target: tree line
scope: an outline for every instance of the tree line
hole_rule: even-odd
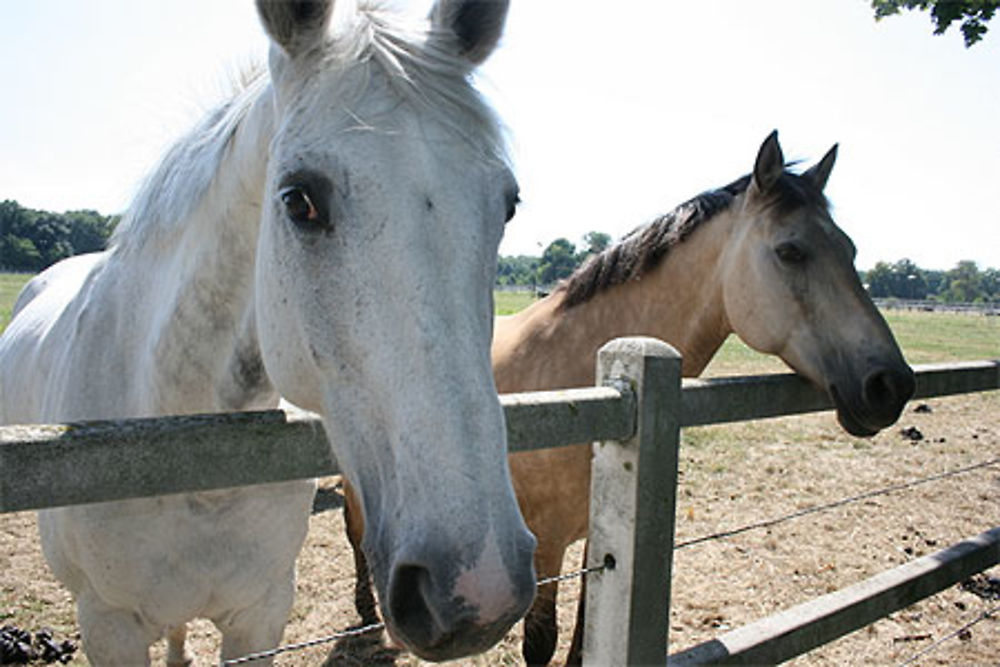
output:
[[[24,272],[38,272],[60,260],[70,256],[104,249],[120,216],[106,216],[91,210],[70,211],[59,213],[31,209],[20,206],[16,201],[8,200],[0,202],[0,270]]]
[[[871,270],[859,271],[859,277],[872,297],[914,300],[933,300],[951,303],[992,303],[1000,301],[1000,270],[993,268],[980,269],[974,261],[963,260],[950,270],[922,269],[905,257],[893,263],[879,261]],[[548,245],[540,256],[501,256],[498,261],[497,284],[502,286],[513,285],[534,287],[541,286],[549,287],[568,277],[592,254],[601,252],[610,244],[611,236],[598,232],[590,232],[584,236],[579,248],[566,238],[559,238]]]
[[[584,235],[582,244],[579,249],[568,239],[558,238],[547,246],[540,257],[524,255],[514,256],[502,256],[498,258],[497,284],[502,286],[511,285],[531,286],[544,285],[552,285],[569,276],[591,255],[602,252],[611,243],[611,236],[605,233],[593,231]]]
[[[946,271],[942,270],[922,269],[910,260],[905,258],[891,264],[883,261],[877,262],[871,270],[859,273],[871,296],[877,298],[894,298],[912,300],[931,300],[949,303],[1000,303],[1000,270],[993,268],[980,269],[974,261],[967,260],[959,261],[954,268]]]
[[[0,201],[0,270],[30,272],[37,272],[66,257],[104,249],[120,217],[103,215],[93,210],[68,211],[62,214],[22,207],[15,200]],[[1000,301],[1000,270],[993,268],[980,269],[974,261],[961,261],[951,270],[922,269],[909,259],[902,259],[892,263],[880,261],[871,270],[858,272],[872,297],[968,303]],[[498,257],[497,284],[502,286],[513,285],[533,287],[553,285],[568,277],[590,256],[602,252],[611,244],[611,235],[593,231],[583,235],[579,246],[564,237],[552,241],[539,256],[522,255]]]

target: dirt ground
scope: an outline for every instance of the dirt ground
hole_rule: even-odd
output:
[[[782,609],[841,588],[999,525],[1000,465],[912,488],[736,536],[681,548],[675,554],[670,636],[671,651],[682,649]],[[931,412],[917,412],[912,402],[898,425],[869,440],[854,439],[840,431],[830,413],[739,425],[685,430],[683,436],[676,539],[680,542],[875,489],[1000,457],[1000,391],[991,393],[925,401]],[[285,640],[295,642],[328,635],[358,622],[352,608],[353,564],[342,529],[341,501],[336,479],[323,480],[308,540],[299,561],[299,594]],[[796,665],[899,664],[999,603],[953,588],[791,662]],[[0,625],[13,624],[32,631],[49,626],[59,641],[76,633],[70,597],[49,575],[39,550],[33,513],[0,516]],[[418,665],[422,662],[370,639],[314,648],[278,657],[281,665],[369,665]],[[1000,621],[992,617],[945,643],[913,664],[997,664],[1000,659]],[[463,664],[488,665],[520,664],[520,628],[493,650]],[[219,641],[209,623],[197,622],[189,637],[199,665],[211,664]],[[563,584],[560,609],[560,661],[569,643],[577,585]],[[579,544],[567,557],[566,569],[579,567]],[[899,432],[914,426],[924,438],[914,441]],[[154,658],[162,664],[162,647],[157,648]],[[79,655],[71,664],[86,664]]]

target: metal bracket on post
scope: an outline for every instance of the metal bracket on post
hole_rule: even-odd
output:
[[[656,339],[639,337],[612,340],[598,351],[597,384],[627,383],[634,389],[637,412],[636,431],[629,440],[595,442],[592,466],[588,567],[606,566],[605,570],[587,581],[583,663],[589,665],[666,664],[677,470],[681,399],[681,356],[674,348]]]

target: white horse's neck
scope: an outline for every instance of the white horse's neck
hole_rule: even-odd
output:
[[[254,262],[269,141],[273,124],[273,104],[270,87],[263,87],[227,136],[213,140],[225,142],[217,166],[197,201],[179,208],[187,211],[183,219],[169,221],[168,230],[142,230],[155,236],[150,242],[131,244],[129,238],[113,256],[122,266],[122,275],[141,276],[148,291],[134,291],[156,301],[143,310],[150,316],[138,326],[148,328],[139,334],[145,339],[146,368],[153,411],[181,412],[259,408],[276,404],[278,398],[263,372],[257,341],[253,309]]]

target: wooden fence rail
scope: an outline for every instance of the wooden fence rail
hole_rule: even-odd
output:
[[[668,345],[649,339],[628,339],[610,342],[601,352],[598,375],[607,386],[502,396],[511,450],[536,449],[596,440],[589,563],[615,564],[589,584],[585,660],[593,665],[665,661],[666,648],[678,438],[680,427],[784,416],[833,408],[826,396],[794,374],[681,381],[679,355]],[[0,427],[0,513],[290,480],[338,473],[321,422],[312,414],[275,410],[264,412],[91,422],[78,424]],[[928,558],[939,566],[933,584],[922,575],[905,584],[926,558],[840,592],[804,605],[783,617],[767,619],[675,656],[682,665],[724,660],[755,662],[763,656],[792,656],[855,628],[840,623],[835,631],[812,624],[831,617],[870,618],[934,593],[962,573],[981,570],[1000,561],[997,530],[975,540],[975,548],[959,546]],[[917,366],[916,399],[1000,389],[1000,360]],[[869,592],[892,602],[868,604]],[[789,643],[790,633],[809,639]]]
[[[783,662],[863,627],[962,581],[1000,562],[1000,527],[879,574],[836,592],[825,595],[729,632],[722,636],[671,655],[668,662],[672,666],[707,665],[757,665]]]
[[[271,482],[336,474],[337,469],[319,419],[311,414],[275,410],[262,412],[104,421],[57,425],[0,426],[0,513]],[[500,398],[505,410],[510,450],[536,449],[596,440],[620,440],[632,436],[636,418],[635,399],[627,388],[599,387],[506,395]],[[831,409],[828,398],[796,375],[775,375],[683,381],[681,426],[687,426],[747,420]],[[982,361],[917,366],[917,398],[983,391],[999,387],[1000,362]]]
[[[272,411],[100,421],[55,425],[24,425],[0,427],[0,513],[283,481],[339,474],[320,419],[314,414],[298,411]],[[630,390],[605,387],[506,395],[502,397],[510,442],[518,449],[544,448],[601,439],[622,439],[633,433],[635,418],[634,400]]]

